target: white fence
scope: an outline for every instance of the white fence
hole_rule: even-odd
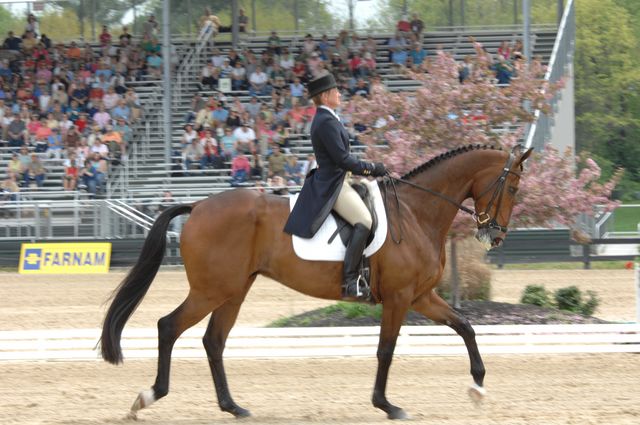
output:
[[[519,325],[475,326],[475,330],[480,351],[485,354],[581,353],[628,352],[640,352],[640,324],[601,324],[597,325]],[[368,327],[296,328],[238,328],[233,330],[227,342],[225,357],[231,358],[325,357],[356,356],[375,357],[378,340],[379,326]],[[94,360],[100,358],[96,347],[100,333],[100,329],[71,329],[66,330],[0,331],[0,361],[79,360]],[[465,355],[466,351],[462,339],[447,327],[439,326],[404,326],[401,332],[396,349],[397,355]],[[122,341],[124,356],[128,359],[157,358],[157,329],[139,329],[125,329]],[[206,358],[201,339],[204,332],[203,328],[189,329],[176,343],[173,352],[174,358]]]

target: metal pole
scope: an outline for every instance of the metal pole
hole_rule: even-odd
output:
[[[132,1],[133,7],[133,25],[132,32],[133,34],[137,34],[137,13],[136,0],[134,0]]]
[[[407,16],[408,12],[407,0],[403,0],[402,12],[403,16]]]
[[[256,0],[252,0],[251,6],[252,12],[252,18],[251,16],[252,22],[252,29],[255,34],[257,28],[256,21]]]
[[[298,33],[299,27],[299,17],[298,4],[298,0],[293,0],[294,14],[294,24],[295,32]]]
[[[518,23],[518,0],[513,0],[513,21],[514,25],[517,25]]]
[[[232,0],[231,5],[231,14],[232,20],[231,24],[232,30],[232,45],[233,49],[237,49],[239,42],[239,32],[238,19],[239,13],[238,0]]]
[[[530,11],[530,4],[529,0],[522,0],[522,9],[524,26],[523,27],[523,44],[525,59],[528,63],[531,59],[532,48],[531,48],[530,25],[530,18],[531,20]]]
[[[560,24],[564,11],[564,1],[562,0],[557,0],[557,21],[558,25]]]
[[[193,20],[192,15],[192,7],[191,0],[187,0],[187,6],[188,26],[188,35],[189,39],[191,39],[192,33],[192,24]]]
[[[92,9],[91,18],[91,27],[92,39],[94,43],[96,40],[95,16],[96,14],[96,0],[91,0],[91,11]]]
[[[353,9],[354,8],[352,0],[350,0],[349,3],[349,28],[352,32],[354,29]]]
[[[453,27],[453,0],[449,0],[449,9],[448,13],[449,17],[449,27]]]
[[[81,40],[83,41],[85,40],[84,35],[84,14],[85,16],[84,7],[84,0],[80,0],[79,9],[79,17],[78,15],[79,21]]]
[[[460,5],[461,25],[463,29],[465,26],[465,0],[460,0]]]
[[[171,67],[170,24],[170,0],[163,0],[163,24],[162,22],[163,38],[162,48],[163,54],[163,133],[165,149],[165,163],[168,171],[170,169],[171,155],[172,131],[172,118],[171,107],[172,103],[171,82]]]

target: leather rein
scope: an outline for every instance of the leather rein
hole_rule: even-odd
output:
[[[497,221],[495,217],[492,218],[488,212],[497,200],[495,215],[498,215],[502,203],[507,176],[510,174],[520,177],[520,173],[515,172],[511,170],[515,157],[514,153],[510,153],[506,163],[503,168],[500,176],[482,192],[477,198],[479,199],[486,195],[491,189],[495,187],[491,198],[484,212],[478,213],[445,195],[431,189],[401,178],[396,178],[387,173],[383,180],[384,204],[387,217],[389,217],[387,202],[387,190],[386,186],[390,184],[392,186],[396,203],[396,208],[400,217],[401,213],[400,206],[396,186],[396,182],[402,183],[422,191],[429,193],[442,199],[454,205],[458,209],[472,216],[479,228],[487,228],[496,229],[506,233],[508,229],[507,226],[501,226]],[[392,225],[389,226],[392,239],[398,245],[402,240],[402,220],[400,220],[400,234],[399,239],[395,237]]]

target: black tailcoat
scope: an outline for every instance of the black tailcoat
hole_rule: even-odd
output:
[[[318,167],[310,173],[305,180],[297,201],[289,217],[284,229],[287,233],[305,238],[311,238],[318,230],[333,208],[340,191],[346,172],[350,171],[357,175],[369,175],[374,164],[361,161],[351,154],[348,133],[342,124],[330,111],[319,107],[312,122],[311,129],[311,140]]]

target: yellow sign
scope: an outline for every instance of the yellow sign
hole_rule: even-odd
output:
[[[21,249],[19,272],[23,274],[73,274],[96,273],[108,273],[109,269],[111,252],[111,243],[82,243],[23,243]]]

